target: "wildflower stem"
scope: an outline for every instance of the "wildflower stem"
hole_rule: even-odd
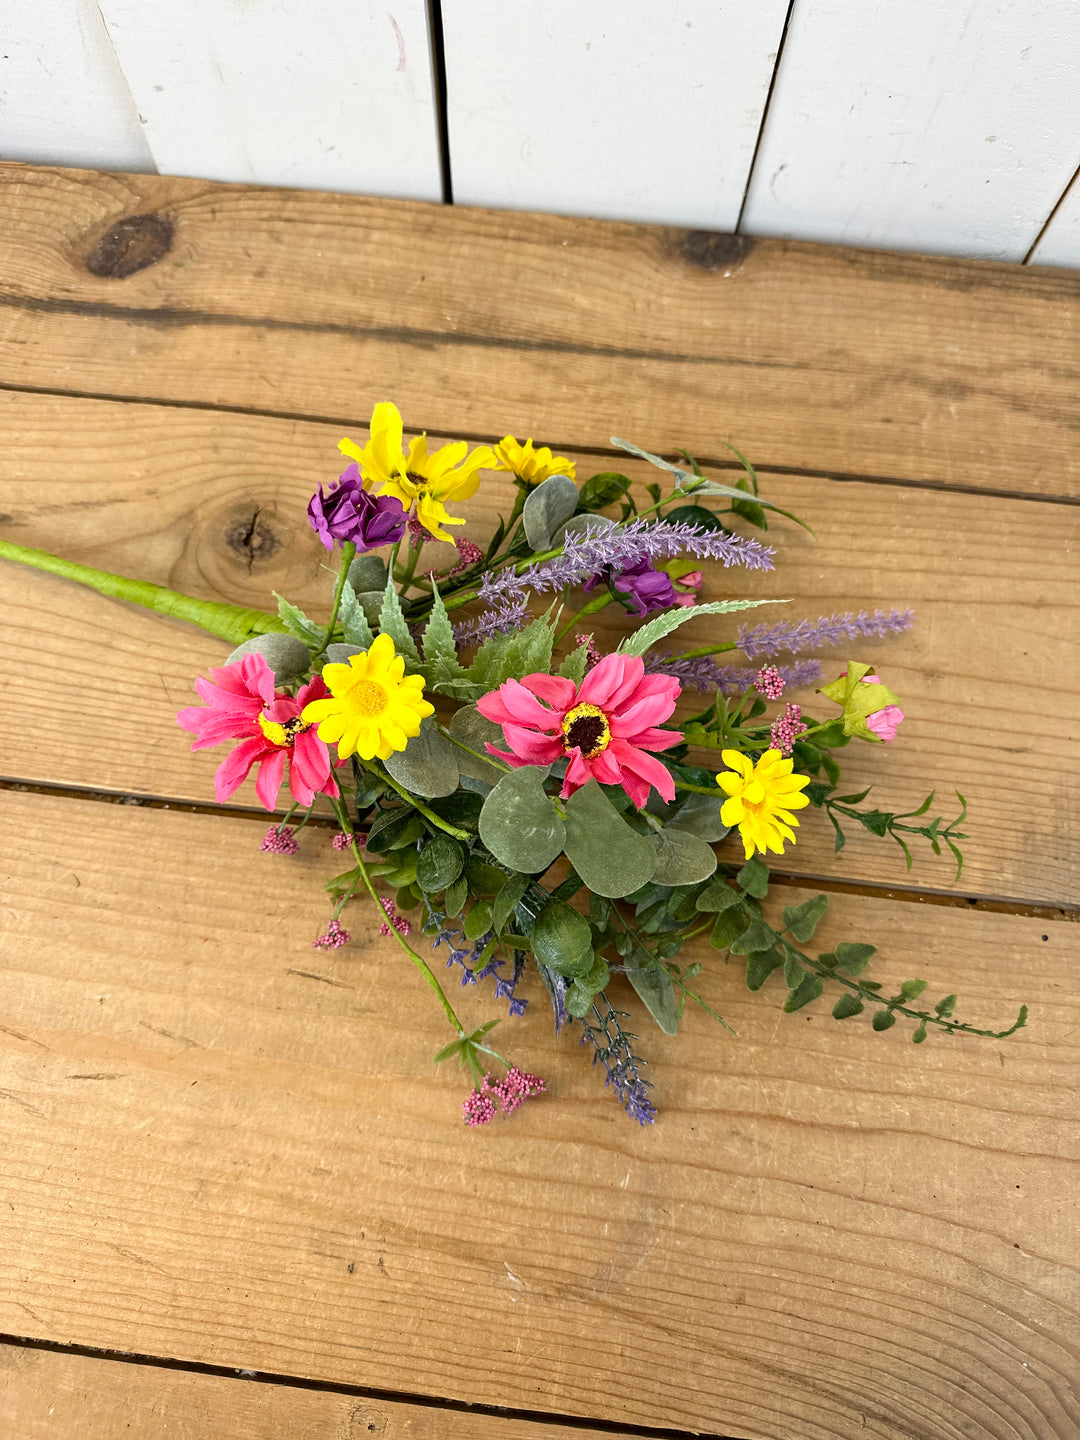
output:
[[[356,544],[352,542],[342,542],[341,562],[334,595],[331,615],[326,634],[319,653],[324,653],[332,641],[339,611],[344,588],[350,566],[356,554]]]
[[[402,786],[386,771],[369,763],[364,762],[363,767],[388,785],[403,799],[434,825],[456,839],[468,842],[471,838],[468,833],[454,826],[440,817]]]
[[[436,996],[447,1018],[459,1036],[463,1037],[466,1032],[441,987],[437,978],[424,959],[410,946],[402,935],[391,925],[389,930],[420,972]],[[370,879],[345,807],[340,798],[336,798],[331,801],[342,830],[349,838],[351,850],[362,881],[376,906],[381,909],[378,896]]]
[[[437,722],[438,729],[442,735],[458,748],[473,757],[502,770],[508,773],[513,768],[494,756],[482,754],[466,745],[450,732],[448,728]]]
[[[704,646],[682,652],[674,656],[667,657],[671,660],[683,660],[709,656],[715,654],[730,651],[738,648],[736,642],[730,641],[712,645]]]

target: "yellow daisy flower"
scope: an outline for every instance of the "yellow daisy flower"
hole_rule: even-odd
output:
[[[722,805],[721,822],[729,826],[738,826],[747,860],[758,850],[783,854],[783,840],[796,841],[793,831],[800,823],[790,811],[805,807],[810,801],[801,791],[809,782],[809,776],[793,774],[793,760],[782,756],[780,750],[770,749],[763,753],[755,765],[748,757],[734,750],[722,750],[722,760],[730,769],[715,776],[718,784],[729,798]]]
[[[494,452],[498,463],[495,468],[512,472],[530,487],[535,486],[555,474],[562,474],[574,479],[576,472],[575,463],[565,457],[554,456],[547,446],[535,451],[531,437],[522,445],[512,436],[506,436],[495,448]]]
[[[434,713],[434,707],[423,698],[424,680],[420,676],[404,674],[404,659],[396,654],[391,637],[380,633],[367,651],[350,656],[347,663],[327,663],[321,674],[332,696],[310,702],[301,713],[304,724],[316,724],[319,739],[336,745],[340,759],[355,753],[361,760],[388,759],[393,753],[405,750],[409,740],[419,734],[421,720]]]
[[[465,520],[450,515],[443,502],[469,499],[478,487],[478,470],[495,468],[495,454],[489,447],[481,447],[468,454],[467,442],[453,442],[428,455],[426,434],[411,439],[407,455],[403,448],[403,421],[395,404],[382,401],[373,408],[369,442],[362,448],[346,437],[339,442],[339,450],[360,465],[366,490],[378,485],[378,494],[396,497],[408,511],[414,510],[419,523],[437,540],[452,541],[445,525],[463,525]]]

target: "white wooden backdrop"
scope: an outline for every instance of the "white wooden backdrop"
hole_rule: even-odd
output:
[[[619,0],[134,0],[0,0],[0,158],[181,175],[626,219],[916,251],[1080,266],[1080,0]]]

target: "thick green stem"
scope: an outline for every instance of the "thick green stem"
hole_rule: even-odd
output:
[[[345,583],[347,579],[349,568],[356,554],[356,544],[351,542],[344,542],[342,546],[340,567],[334,594],[331,616],[325,637],[320,648],[320,653],[324,653],[332,641],[342,598]]]
[[[466,1032],[441,987],[438,980],[426,962],[407,942],[394,926],[389,925],[390,932],[415,966],[419,969],[425,980],[436,996],[447,1018],[459,1036],[463,1037]],[[351,850],[363,883],[380,912],[382,907],[366,868],[343,802],[339,798],[332,801],[342,831],[349,836]]]
[[[730,641],[714,645],[698,647],[678,654],[670,659],[680,660],[704,657],[733,650],[738,648],[736,642]]]
[[[472,838],[468,833],[454,826],[437,815],[403,787],[384,769],[376,767],[365,762],[363,767],[389,785],[400,797],[406,801],[431,823],[456,839],[467,842]]]

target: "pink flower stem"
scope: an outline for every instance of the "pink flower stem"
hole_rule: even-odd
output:
[[[431,823],[458,840],[469,842],[471,838],[468,833],[452,825],[437,815],[403,787],[384,769],[369,763],[362,762],[362,767],[384,782]],[[479,758],[489,759],[485,755]]]
[[[466,745],[453,735],[446,726],[438,724],[437,727],[442,735],[459,749],[473,757],[504,771],[508,773],[514,768],[494,756],[482,754]]]
[[[323,653],[332,642],[345,583],[350,565],[356,554],[356,545],[352,542],[343,542],[342,547],[340,568],[334,595],[331,616],[325,637],[318,653]]]
[[[397,930],[391,927],[391,933],[416,967],[420,970],[425,980],[436,996],[447,1018],[460,1038],[466,1033],[441,987],[437,978],[426,962],[413,948]],[[377,908],[383,914],[383,908],[366,868],[344,805],[339,797],[331,801],[342,831],[349,836],[351,849],[362,881]]]

